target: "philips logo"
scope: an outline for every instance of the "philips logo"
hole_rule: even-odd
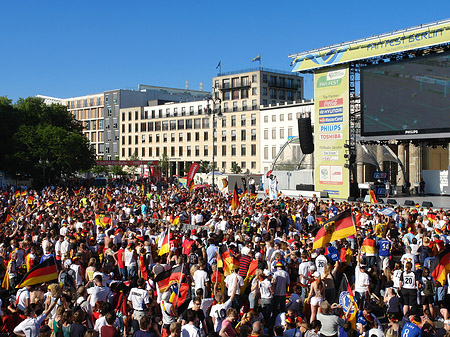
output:
[[[420,132],[417,130],[405,130],[405,134],[417,134]]]

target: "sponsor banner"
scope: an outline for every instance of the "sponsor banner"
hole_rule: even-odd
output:
[[[320,124],[327,123],[335,123],[342,122],[343,120],[343,116],[335,116],[331,117],[321,117],[319,118],[319,122]]]
[[[349,80],[348,67],[339,67],[325,70],[317,70],[314,77],[315,89],[315,122],[314,126],[315,146],[316,151],[320,151],[314,156],[315,166],[315,190],[320,191],[326,191],[334,197],[346,199],[349,194],[349,170],[344,167],[346,160],[343,155],[346,153],[344,146],[349,139]]]
[[[319,115],[327,115],[342,114],[343,112],[343,108],[341,107],[337,107],[335,108],[319,109]]]
[[[129,160],[109,160],[111,161],[105,160],[97,160],[95,165],[106,166],[104,165],[119,166],[126,166],[124,165],[131,166],[146,165],[153,166],[157,166],[159,165],[159,161],[153,161],[133,160],[135,161]]]
[[[310,52],[306,52],[296,57],[293,61],[294,67],[292,72],[302,71],[310,69],[316,69],[363,59],[377,57],[383,55],[401,52],[450,42],[450,22],[446,22],[432,25],[428,25],[423,28],[409,29],[376,36],[352,42],[344,43],[339,45]],[[345,80],[341,73],[335,73],[329,76],[321,76],[316,83],[316,88],[321,88],[331,86],[338,86]]]

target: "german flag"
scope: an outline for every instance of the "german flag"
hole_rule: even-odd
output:
[[[27,203],[31,205],[33,203],[34,199],[34,197],[30,195],[29,197],[28,195],[27,202]]]
[[[228,180],[226,178],[222,178],[222,183],[223,187],[221,188],[225,189],[228,185]]]
[[[447,245],[445,249],[440,253],[436,256],[431,266],[432,273],[432,277],[443,285],[445,284],[447,274],[450,272],[450,245]]]
[[[177,216],[171,219],[172,226],[177,226],[179,223],[180,216],[178,214]]]
[[[171,269],[166,271],[161,272],[157,274],[154,280],[157,284],[160,292],[162,293],[168,289],[173,283],[176,283],[180,281],[180,278],[182,278],[182,274],[183,270],[182,266],[175,266]]]
[[[16,221],[16,219],[10,214],[9,214],[6,216],[5,223],[8,223],[12,221]]]
[[[107,198],[109,202],[113,199],[112,198],[110,191],[107,191],[106,194],[106,198]]]
[[[105,216],[107,215],[101,214],[96,214],[95,217],[95,221],[96,225],[104,227],[106,227],[112,223],[112,218]]]
[[[82,187],[77,190],[73,192],[76,194],[74,195],[79,196],[81,194]]]
[[[17,190],[14,194],[14,195],[16,199],[20,196],[20,192],[18,191]]]
[[[258,194],[256,193],[250,193],[250,199],[254,199],[258,197]]]
[[[376,254],[378,250],[376,245],[376,241],[370,238],[366,238],[363,242],[361,246],[361,252],[372,255]]]
[[[51,257],[34,267],[26,274],[24,276],[22,280],[15,288],[21,288],[26,286],[38,284],[50,281],[57,279],[58,273],[57,275],[57,270],[55,258]]]
[[[224,276],[227,276],[231,274],[233,270],[239,268],[239,261],[232,255],[227,246],[227,245],[223,244],[219,249],[218,262],[218,268],[223,268],[223,272]]]
[[[170,297],[169,302],[171,303],[176,307],[178,312],[184,312],[188,307],[189,303],[191,299],[190,289],[190,285],[185,281],[183,281],[180,283],[177,281],[171,285],[171,289],[172,293]]]
[[[245,190],[241,195],[239,198],[239,202],[240,204],[241,200],[247,196],[247,190]]]
[[[29,272],[33,266],[34,262],[34,259],[31,258],[32,253],[28,253],[25,258],[25,263],[27,272]]]
[[[170,252],[170,229],[171,228],[167,229],[162,240],[158,254],[159,256],[163,255]]]
[[[231,206],[232,210],[236,210],[238,208],[240,200],[239,197],[238,192],[237,183],[235,183],[234,191],[233,192],[233,196],[231,202]]]
[[[45,207],[48,207],[54,204],[54,202],[52,201],[47,201],[49,202],[45,203]]]
[[[375,192],[372,190],[369,191],[370,198],[370,202],[371,204],[375,204],[379,202],[377,201],[376,197]]]
[[[341,295],[347,296],[347,294],[342,294],[343,292],[347,292],[349,297],[349,301],[345,308],[343,308],[344,310],[348,315],[348,320],[352,325],[352,326],[355,330],[356,326],[356,319],[359,309],[354,299],[354,295],[346,275],[344,274],[343,278],[342,278],[338,293],[338,295],[340,299]]]
[[[330,242],[345,238],[351,235],[356,234],[356,230],[354,221],[353,216],[350,209],[348,209],[343,212],[332,218],[324,222],[322,227],[318,231],[315,237],[313,244],[313,249],[321,248]]]
[[[258,266],[258,260],[252,260],[250,264],[248,269],[247,274],[244,280],[244,284],[241,288],[241,294],[245,293],[246,288],[252,279],[255,274],[256,270]]]
[[[19,194],[23,197],[27,195],[27,190],[26,190],[22,192]]]

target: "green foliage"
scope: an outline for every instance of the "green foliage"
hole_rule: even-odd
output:
[[[235,162],[232,163],[231,171],[232,173],[237,174],[241,173],[242,171],[241,167]]]
[[[133,176],[138,173],[139,164],[138,166],[132,165],[130,165],[126,167],[126,173]],[[134,152],[127,160],[134,161],[140,160],[140,159],[136,152]]]
[[[0,155],[1,169],[13,176],[17,173],[30,175],[37,182],[42,182],[44,169],[47,182],[53,182],[58,178],[71,175],[76,172],[89,170],[95,164],[95,154],[86,138],[82,133],[82,127],[67,110],[65,106],[59,105],[46,106],[41,99],[31,97],[24,99],[20,99],[14,104],[5,97],[0,97],[0,131],[2,135],[0,142]]]
[[[110,170],[109,166],[99,165],[95,165],[91,170],[91,171],[94,176],[98,176],[104,174],[108,174]]]
[[[163,152],[162,155],[159,160],[159,167],[162,173],[164,173],[166,177],[168,176],[169,162],[169,158],[166,152]]]
[[[126,175],[126,173],[123,169],[123,167],[118,165],[113,165],[115,166],[111,166],[110,171],[110,173],[114,176],[121,176]]]
[[[199,165],[199,172],[202,173],[208,173],[211,169],[212,171],[212,165],[210,165],[209,161],[204,161],[202,160]]]

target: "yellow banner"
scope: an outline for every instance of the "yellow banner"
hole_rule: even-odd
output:
[[[421,28],[380,35],[376,37],[366,39],[342,44],[338,46],[323,49],[316,52],[305,53],[296,57],[292,62],[294,65],[293,72],[319,68],[348,62],[358,60],[420,48],[432,46],[450,42],[450,23],[445,23],[432,25],[425,28]]]
[[[342,67],[335,67],[328,71],[319,69],[315,71],[314,82],[315,94],[314,98],[315,106],[315,120],[314,127],[315,149],[314,155],[315,169],[315,191],[326,191],[331,197],[338,198],[348,198],[349,194],[349,170],[344,167],[346,160],[344,157],[345,151],[344,144],[348,143],[349,137],[349,70],[347,66]]]

